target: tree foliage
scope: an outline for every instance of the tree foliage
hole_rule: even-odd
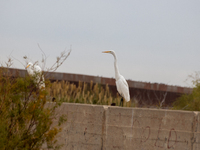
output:
[[[195,75],[191,75],[192,81],[194,86],[191,94],[185,94],[178,98],[173,104],[173,109],[183,110],[196,111],[200,111],[200,82],[199,73],[197,72],[196,71]]]
[[[6,62],[6,67],[1,67],[0,70],[0,149],[5,150],[16,150],[14,149],[35,150],[44,148],[53,149],[59,149],[61,145],[58,145],[56,139],[57,134],[62,130],[60,126],[66,120],[66,116],[61,116],[57,119],[56,108],[60,106],[60,103],[56,101],[55,102],[51,102],[51,98],[46,88],[50,87],[51,83],[47,80],[45,81],[46,87],[41,89],[37,87],[39,86],[34,82],[37,75],[33,76],[25,75],[25,77],[21,77],[19,74],[14,76],[10,73],[8,68],[13,64],[10,58],[7,64]],[[58,64],[55,68],[53,65],[53,71],[57,69],[61,64],[59,64],[60,61],[63,62],[62,58],[66,59],[70,54],[66,55],[62,54],[58,59],[56,64]],[[47,103],[51,103],[51,107],[48,107]],[[57,124],[55,124],[55,120],[57,120]]]

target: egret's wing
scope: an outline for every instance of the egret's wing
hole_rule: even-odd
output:
[[[34,68],[35,73],[37,74],[36,79],[36,81],[39,85],[40,90],[41,88],[45,88],[45,82],[44,75],[42,75],[42,69],[39,67],[41,66],[35,65]]]
[[[130,101],[130,97],[128,84],[127,83],[124,77],[122,75],[119,80],[116,81],[116,83],[117,89],[121,96],[124,97],[127,102]]]
[[[28,67],[30,68],[27,68],[27,71],[30,76],[33,76],[34,75],[34,71],[33,71],[32,67]]]
[[[34,77],[34,82],[38,85],[40,89],[45,88],[45,82],[44,75],[42,75],[42,70],[39,65],[35,65],[37,64],[33,65],[32,63],[27,64],[29,65],[27,68],[28,74]]]
[[[41,80],[39,84],[39,87],[40,89],[45,88],[45,82],[44,75],[42,75]]]
[[[39,67],[41,66],[35,65],[34,66],[34,71],[38,73],[41,73],[42,71],[43,70]]]
[[[122,75],[122,81],[124,85],[128,88],[129,88],[128,84],[124,77]]]

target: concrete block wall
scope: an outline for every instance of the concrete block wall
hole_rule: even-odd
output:
[[[144,108],[127,108],[108,106],[91,105],[81,104],[63,103],[59,109],[57,110],[58,114],[67,114],[67,122],[62,125],[62,131],[58,137],[58,141],[64,145],[62,149],[65,150],[166,150],[170,149],[175,150],[200,150],[200,112],[179,111],[150,109]]]

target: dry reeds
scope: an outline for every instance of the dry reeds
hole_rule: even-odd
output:
[[[97,83],[95,85],[92,80],[89,84],[79,81],[78,86],[77,86],[73,83],[72,83],[65,81],[59,81],[61,82],[55,81],[57,82],[53,82],[51,87],[48,89],[47,89],[50,96],[54,97],[58,100],[63,102],[78,103],[92,104],[105,105],[110,105],[115,102],[116,106],[119,106],[121,98],[118,94],[114,97],[109,90],[109,86],[107,85],[104,87]],[[128,103],[124,103],[124,106],[129,107],[130,107],[130,104]]]

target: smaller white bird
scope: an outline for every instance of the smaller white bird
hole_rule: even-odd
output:
[[[113,55],[114,57],[114,61],[115,75],[117,90],[122,97],[120,104],[121,106],[121,102],[123,107],[123,98],[127,101],[125,102],[129,102],[130,100],[129,87],[125,79],[119,72],[117,64],[117,57],[114,51],[112,50],[108,51],[103,51],[103,53],[108,53]]]
[[[28,73],[30,76],[34,76],[35,77],[35,81],[34,81],[37,85],[38,83],[39,89],[41,89],[45,88],[44,75],[42,75],[42,69],[40,68],[41,67],[35,64],[34,65],[30,62],[29,62],[26,68]]]

